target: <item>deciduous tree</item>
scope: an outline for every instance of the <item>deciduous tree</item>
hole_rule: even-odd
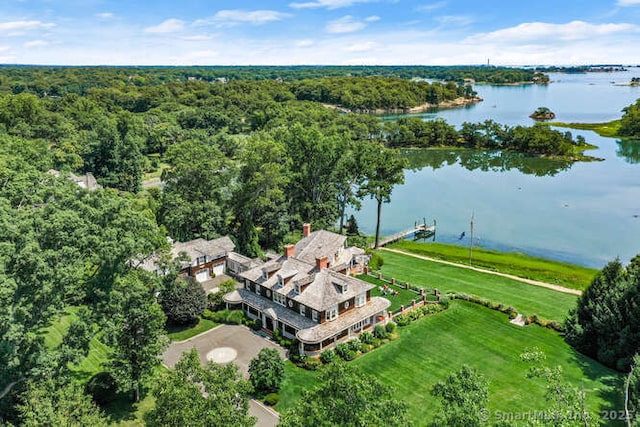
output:
[[[278,391],[285,375],[285,366],[284,361],[276,349],[268,348],[263,348],[256,357],[251,360],[249,367],[249,374],[251,383],[256,391],[264,394]]]
[[[248,415],[249,404],[248,397],[251,390],[251,384],[242,378],[234,364],[219,365],[211,362],[202,367],[197,351],[193,348],[190,352],[185,353],[172,371],[164,373],[157,381],[153,391],[156,401],[155,408],[146,416],[147,426],[189,426],[193,427],[224,426],[250,427],[255,425],[256,419]]]

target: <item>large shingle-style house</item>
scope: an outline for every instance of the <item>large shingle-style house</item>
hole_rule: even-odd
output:
[[[235,245],[230,238],[225,236],[214,240],[197,239],[186,242],[173,242],[170,253],[173,260],[183,254],[187,260],[181,261],[181,267],[180,274],[190,276],[202,283],[217,275],[227,273],[236,274],[254,267],[258,264],[254,261],[234,252]],[[158,257],[154,256],[147,259],[141,266],[145,270],[163,274],[157,263]]]
[[[363,267],[367,259],[363,250],[353,247],[346,247],[346,236],[322,230],[310,233],[310,226],[306,223],[303,230],[304,237],[295,245],[286,246],[283,254],[268,261],[262,265],[239,274],[244,287],[226,295],[224,300],[230,308],[240,308],[251,318],[260,320],[264,329],[268,331],[280,330],[285,337],[299,339],[301,354],[314,355],[373,326],[378,322],[384,322],[386,311],[390,304],[386,298],[371,297],[370,290],[375,286],[349,275]]]

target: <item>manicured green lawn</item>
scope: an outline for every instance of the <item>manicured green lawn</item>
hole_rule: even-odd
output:
[[[279,392],[280,396],[280,401],[275,407],[276,410],[281,413],[294,406],[300,396],[300,392],[302,389],[306,389],[316,384],[319,371],[309,371],[298,367],[289,361],[285,361],[285,378],[282,384]]]
[[[401,305],[408,307],[411,305],[413,300],[420,301],[422,297],[416,293],[397,286],[390,285],[375,278],[365,275],[361,275],[357,277],[362,280],[376,285],[376,288],[371,290],[371,296],[381,296],[391,301],[391,305],[388,310],[394,312],[400,309]],[[385,294],[379,290],[379,287],[383,287],[386,285],[393,290],[397,291],[398,295],[393,295],[389,293]]]
[[[577,296],[570,294],[562,293],[549,289],[475,271],[419,259],[405,255],[383,251],[384,263],[382,270],[385,277],[394,277],[402,281],[406,281],[426,289],[437,288],[442,292],[466,293],[480,296],[495,302],[511,305],[524,315],[531,315],[535,313],[546,319],[564,321],[569,309],[575,307]]]
[[[78,365],[73,367],[72,370],[74,377],[82,382],[88,381],[93,375],[102,371],[110,353],[111,349],[99,340],[100,334],[96,334],[90,342],[88,356]],[[78,307],[70,307],[65,310],[65,314],[56,322],[49,327],[43,330],[45,345],[49,348],[53,348],[61,344],[64,335],[73,321],[77,318],[77,314],[80,308]]]
[[[474,247],[472,261],[474,266],[558,285],[574,289],[584,290],[591,282],[598,270],[529,256],[515,252],[500,252]],[[435,243],[426,243],[403,240],[388,247],[416,254],[463,264],[469,264],[469,248],[460,246]],[[381,252],[382,256],[386,259],[387,252]]]
[[[219,324],[209,319],[201,318],[196,325],[187,326],[185,327],[171,326],[167,327],[168,336],[171,341],[182,341],[192,337],[209,330],[219,325]]]
[[[403,328],[399,328],[399,338],[351,362],[378,378],[385,384],[396,388],[397,396],[408,404],[412,425],[427,425],[439,408],[439,402],[430,395],[430,390],[436,382],[442,380],[465,364],[476,368],[488,378],[490,391],[489,405],[490,411],[520,412],[545,408],[545,389],[543,381],[526,378],[528,367],[518,356],[527,348],[537,347],[546,353],[548,365],[562,365],[565,378],[577,386],[583,385],[586,391],[588,407],[598,415],[602,409],[622,409],[621,377],[616,373],[589,359],[578,354],[555,332],[535,325],[520,327],[510,324],[506,315],[468,302],[454,301],[446,312],[428,316]],[[300,388],[314,386],[314,375],[288,371],[288,377],[281,390],[281,402],[278,409],[291,407],[299,394]]]

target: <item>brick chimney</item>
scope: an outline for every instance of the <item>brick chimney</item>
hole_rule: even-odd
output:
[[[310,223],[306,223],[304,224],[303,225],[303,236],[305,237],[309,236],[309,235],[311,231],[311,225]]]
[[[289,258],[293,257],[294,255],[295,247],[293,244],[289,244],[284,246],[284,257]]]
[[[321,270],[324,269],[328,267],[328,257],[324,256],[326,257],[316,258],[316,268],[317,270]]]

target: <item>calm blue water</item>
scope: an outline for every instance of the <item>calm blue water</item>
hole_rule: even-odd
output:
[[[436,218],[438,226],[436,241],[469,245],[471,214],[475,217],[474,225],[475,243],[488,248],[519,251],[540,256],[599,268],[617,256],[625,262],[640,252],[640,143],[601,137],[590,131],[571,131],[585,137],[588,142],[600,148],[587,154],[606,159],[601,162],[577,163],[570,165],[536,159],[516,159],[480,152],[422,152],[414,162],[418,164],[405,172],[405,184],[394,188],[391,203],[383,206],[382,234],[390,234],[412,226],[416,220],[426,217],[428,222]],[[556,113],[556,120],[568,122],[601,122],[621,117],[620,110],[640,97],[640,88],[612,84],[629,82],[632,76],[640,76],[640,68],[621,73],[551,74],[553,83],[546,86],[477,86],[476,90],[485,101],[464,109],[442,111],[422,115],[426,120],[441,116],[450,123],[458,125],[465,121],[476,122],[488,119],[512,125],[534,123],[527,116],[538,107],[546,106]],[[373,233],[375,229],[375,203],[367,199],[360,211],[355,213],[362,232]],[[462,240],[457,239],[464,230],[467,236]]]

